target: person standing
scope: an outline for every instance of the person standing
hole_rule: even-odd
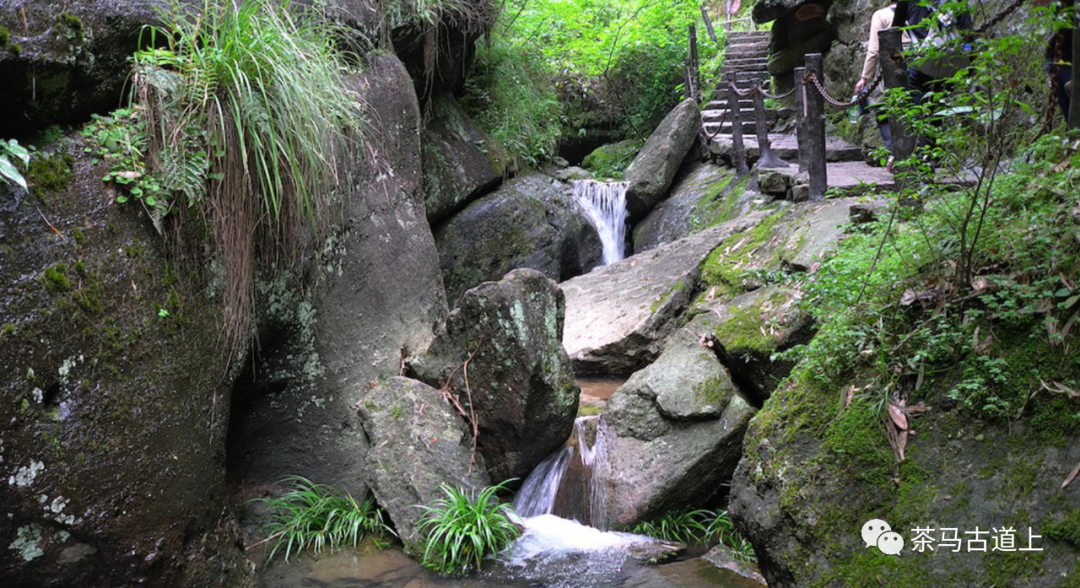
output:
[[[871,112],[875,110],[878,100],[875,99],[881,94],[880,85],[871,88],[866,85],[877,76],[879,65],[880,44],[878,35],[880,31],[891,27],[898,2],[891,2],[888,6],[874,12],[871,17],[869,38],[867,44],[867,51],[860,77],[855,85],[854,90],[856,95],[867,94]],[[884,145],[890,152],[886,167],[891,173],[893,164],[891,129],[887,119],[875,114],[879,131]],[[902,42],[905,48],[909,43],[909,38],[905,30],[902,37]]]
[[[944,9],[946,4],[957,4],[943,0],[904,0],[897,2],[892,26],[907,28],[913,46],[917,49],[927,49],[929,44],[946,51],[946,55],[916,60],[908,69],[908,86],[915,104],[921,104],[926,93],[941,89],[943,79],[950,77],[957,63],[965,61],[966,57],[954,55],[957,47],[940,46],[957,41],[950,38],[972,29],[972,18],[969,10]]]

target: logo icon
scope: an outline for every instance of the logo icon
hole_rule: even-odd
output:
[[[867,548],[876,547],[883,553],[889,555],[899,555],[903,549],[905,543],[903,537],[897,533],[892,531],[888,523],[879,519],[872,519],[863,525],[861,531],[861,536]]]

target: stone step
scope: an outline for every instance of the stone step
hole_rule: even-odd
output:
[[[762,43],[760,44],[754,44],[740,45],[729,47],[725,50],[725,56],[729,57],[736,56],[757,56],[762,55],[767,56],[769,52],[768,44]]]
[[[721,69],[736,69],[740,68],[747,69],[755,69],[764,70],[767,68],[768,60],[764,58],[758,58],[756,57],[752,58],[725,59]]]
[[[733,31],[727,34],[728,41],[747,39],[752,39],[763,38],[767,39],[771,37],[771,31]]]
[[[729,102],[726,98],[710,101],[702,112],[702,116],[705,117],[707,112],[708,113],[727,110]],[[738,105],[745,111],[753,109],[753,102],[752,98],[749,97],[738,100]]]
[[[728,115],[726,109],[719,109],[717,110],[710,110],[702,111],[701,115],[704,123],[715,123],[719,121],[730,122],[730,115]],[[744,107],[740,112],[740,116],[744,121],[755,118],[755,115],[752,106],[748,107]],[[771,122],[779,119],[779,111],[771,109],[765,109],[766,120]]]
[[[766,67],[757,62],[752,63],[738,64],[729,64],[725,63],[719,71],[723,74],[730,72],[743,72],[750,73],[754,72],[759,73],[768,73]]]
[[[826,162],[839,162],[862,161],[862,154],[859,148],[838,138],[828,137],[826,141]],[[796,137],[792,135],[770,135],[770,144],[774,153],[782,159],[796,166],[798,161],[798,146]],[[723,158],[730,158],[731,138],[730,134],[719,134],[712,139],[710,149]],[[755,161],[760,155],[756,135],[744,135],[744,143],[749,161]]]
[[[722,123],[704,123],[703,128],[707,135],[711,136],[715,133],[719,133],[719,136],[730,136],[732,131],[732,125],[730,121],[726,121]],[[743,120],[742,127],[744,136],[752,135],[756,135],[756,123],[753,121],[747,121]]]

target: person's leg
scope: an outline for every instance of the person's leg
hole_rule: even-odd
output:
[[[1064,116],[1067,118],[1070,107],[1071,99],[1070,95],[1066,86],[1073,78],[1073,71],[1071,65],[1059,65],[1056,83],[1056,92],[1058,104]]]

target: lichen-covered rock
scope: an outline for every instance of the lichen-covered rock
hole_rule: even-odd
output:
[[[600,263],[602,248],[599,237],[563,184],[546,175],[534,174],[517,178],[505,184],[495,192],[474,201],[435,230],[435,234],[448,300],[454,303],[464,291],[486,281],[497,280],[514,268],[532,268],[557,281],[561,281],[588,271]]]
[[[254,570],[241,549],[239,529],[229,511],[225,481],[225,443],[231,395],[227,354],[223,353],[221,300],[210,294],[209,278],[164,252],[164,244],[138,206],[115,204],[115,193],[100,181],[108,166],[91,164],[79,137],[71,137],[53,172],[65,178],[33,200],[0,187],[0,428],[0,581],[4,586],[254,586]]]
[[[777,284],[771,284],[758,289],[729,298],[717,298],[703,297],[692,311],[701,314],[691,321],[688,328],[697,333],[710,335],[722,360],[747,394],[759,404],[768,398],[779,382],[789,374],[794,364],[791,360],[773,359],[774,354],[794,346],[808,342],[813,335],[813,320],[797,305],[803,294],[797,289]]]
[[[734,235],[754,227],[765,215],[759,211],[599,269],[561,284],[567,300],[566,325],[562,341],[578,373],[628,374],[656,358],[669,335],[674,331],[677,319],[687,307],[699,283],[702,262],[717,245]]]
[[[271,336],[263,344],[255,381],[244,388],[251,390],[235,410],[230,458],[233,475],[250,483],[271,483],[286,475],[302,475],[320,483],[339,485],[360,497],[363,493],[363,457],[368,441],[353,409],[363,383],[399,374],[404,354],[427,346],[447,312],[436,250],[423,210],[419,133],[420,111],[410,78],[398,58],[388,53],[373,59],[367,74],[354,80],[355,88],[372,108],[369,143],[385,158],[377,169],[361,169],[367,178],[345,196],[339,224],[324,243],[319,257],[321,285],[306,294],[270,284],[270,320],[285,314],[287,319],[265,329]]]
[[[880,577],[897,586],[1071,586],[1079,576],[1080,498],[1074,483],[1063,490],[1062,483],[1080,460],[1080,429],[1065,398],[1033,398],[1022,419],[992,425],[949,405],[947,395],[958,374],[950,373],[941,378],[927,377],[920,392],[930,411],[906,419],[909,429],[904,461],[897,461],[884,430],[894,424],[877,409],[878,390],[860,391],[845,409],[841,403],[849,386],[863,388],[858,379],[822,389],[807,378],[796,378],[778,390],[752,422],[744,442],[745,453],[732,481],[729,511],[736,526],[753,544],[769,587],[861,586],[866,578]],[[870,519],[883,519],[905,541],[901,556],[884,555],[875,545],[867,546],[859,532]],[[1078,362],[1066,362],[1062,378],[1078,372]]]
[[[705,503],[732,474],[741,452],[742,436],[754,410],[738,393],[726,370],[712,350],[704,346],[697,336],[687,330],[679,330],[670,340],[657,360],[646,368],[634,374],[612,397],[600,419],[598,441],[608,457],[609,468],[606,472],[608,499],[607,522],[613,526],[625,527],[671,510]]]
[[[432,99],[430,106],[431,118],[422,133],[423,149],[423,165],[426,215],[429,223],[434,226],[445,217],[499,183],[502,179],[505,169],[505,163],[496,145],[482,133],[461,109],[451,93],[442,93]]]
[[[423,533],[416,526],[424,512],[418,505],[432,506],[434,501],[445,496],[439,488],[440,483],[469,490],[478,490],[490,484],[482,455],[472,455],[472,438],[466,431],[462,420],[438,390],[417,381],[401,377],[393,377],[379,382],[368,390],[360,392],[357,407],[362,424],[370,439],[372,446],[363,459],[364,480],[373,493],[378,504],[386,511],[406,548],[415,554],[423,553]]]
[[[579,391],[569,359],[561,344],[565,309],[562,292],[555,283],[535,270],[522,269],[509,272],[500,282],[487,282],[466,292],[425,354],[410,364],[423,380],[436,387],[449,382],[464,407],[471,403],[479,428],[478,445],[493,480],[498,482],[514,478],[523,478],[539,463],[563,444],[570,436],[577,410]]]
[[[648,139],[626,172],[625,179],[629,183],[626,194],[627,208],[630,217],[635,220],[642,218],[661,200],[665,197],[678,169],[689,151],[702,127],[701,114],[693,100],[687,99],[675,107],[661,122]]]

